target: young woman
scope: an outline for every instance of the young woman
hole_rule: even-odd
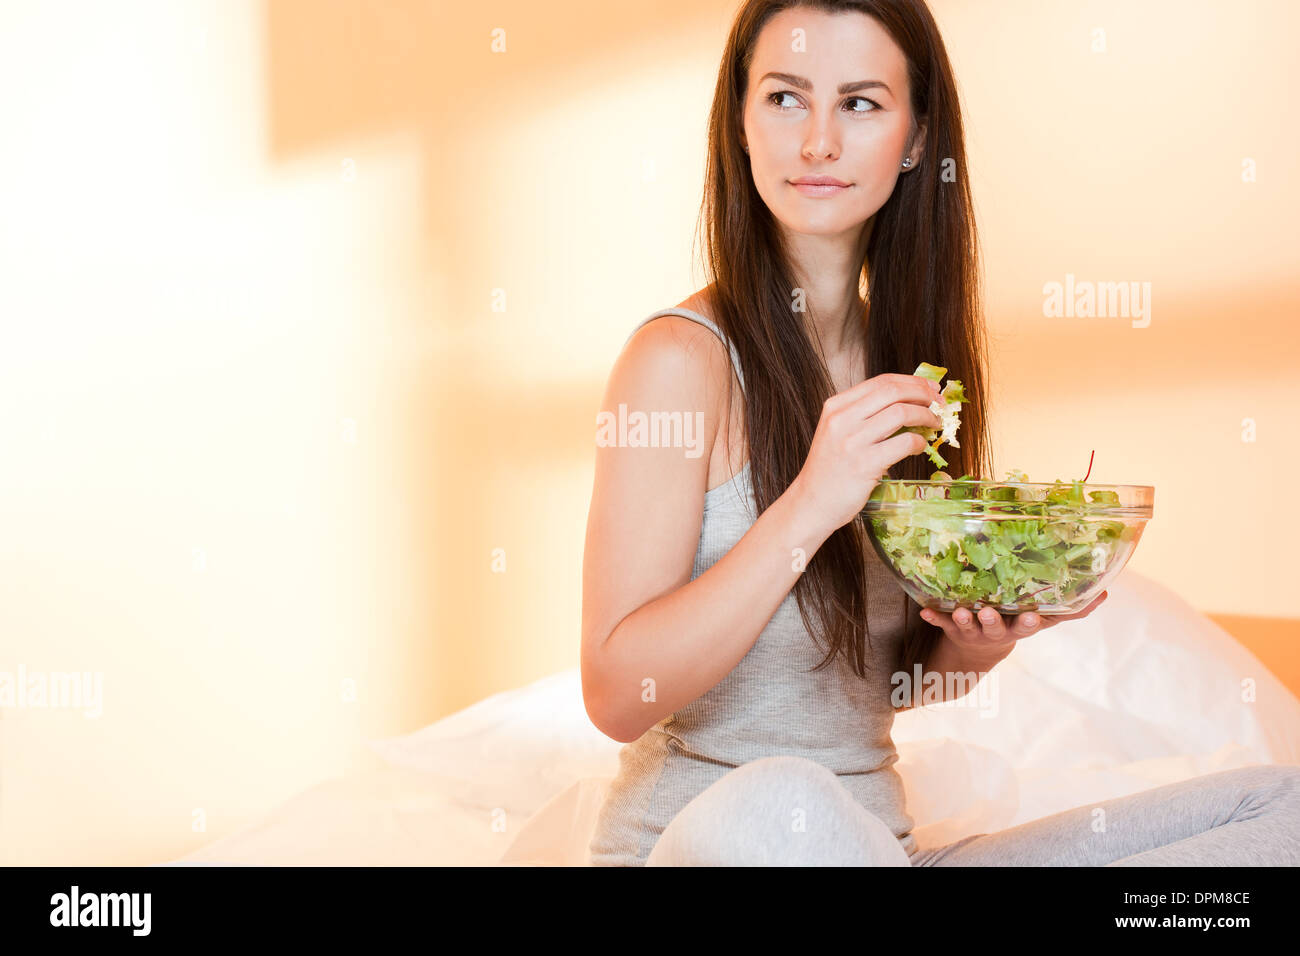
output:
[[[891,739],[895,672],[987,672],[1022,640],[1067,617],[919,613],[867,541],[859,513],[881,477],[928,478],[923,438],[900,427],[937,427],[933,384],[903,372],[929,360],[966,385],[958,447],[944,446],[950,473],[990,476],[984,401],[987,394],[976,238],[956,88],[941,37],[922,0],[748,0],[737,16],[721,64],[711,117],[704,215],[711,284],[675,308],[653,313],[633,331],[611,374],[603,407],[702,419],[705,440],[697,455],[672,446],[599,448],[584,559],[582,674],[586,709],[598,729],[625,744],[590,847],[594,865],[830,864],[834,865],[1300,863],[1300,767],[1262,766],[1220,773],[1100,804],[1110,824],[1099,832],[1091,805],[942,847],[917,846]]]

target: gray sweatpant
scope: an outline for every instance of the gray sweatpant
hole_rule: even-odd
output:
[[[1082,806],[996,832],[973,835],[940,847],[917,849],[910,858],[900,842],[879,818],[856,802],[831,770],[807,758],[783,756],[755,760],[731,771],[696,796],[670,821],[646,860],[646,865],[748,866],[753,865],[804,866],[1204,866],[1300,865],[1300,765],[1259,765],[1213,773],[1129,795]]]

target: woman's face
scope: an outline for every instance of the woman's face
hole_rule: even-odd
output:
[[[898,176],[919,166],[924,130],[919,127],[914,144],[909,144],[911,113],[905,56],[878,21],[859,13],[830,14],[794,7],[773,16],[758,36],[748,80],[742,141],[747,147],[757,190],[778,221],[795,233],[836,234],[857,228],[873,216],[892,194]],[[799,188],[793,181],[817,175],[834,177],[848,185],[841,188]],[[910,170],[901,165],[910,156]]]

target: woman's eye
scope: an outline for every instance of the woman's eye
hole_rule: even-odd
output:
[[[861,97],[852,97],[849,101],[857,101],[870,104],[871,109],[864,109],[850,110],[853,112],[865,113],[875,111],[880,109],[879,105],[873,101],[869,99]]]
[[[876,111],[881,108],[878,104],[869,99],[861,97],[850,97],[847,102],[853,102],[855,101],[870,104],[871,109],[850,109],[849,112],[860,113],[867,113]],[[779,91],[768,95],[767,99],[770,103],[780,110],[791,108],[781,105],[780,100],[782,97],[789,96],[793,97],[793,95],[787,91]]]

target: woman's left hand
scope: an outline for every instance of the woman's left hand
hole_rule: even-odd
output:
[[[1044,617],[1033,612],[1027,612],[1016,615],[1002,615],[989,606],[980,610],[977,620],[970,610],[959,607],[952,615],[931,609],[922,609],[921,618],[941,628],[948,639],[963,651],[976,656],[1004,656],[1010,652],[1015,642],[1061,622],[1086,617],[1107,598],[1108,592],[1104,591],[1081,611],[1068,615]]]

